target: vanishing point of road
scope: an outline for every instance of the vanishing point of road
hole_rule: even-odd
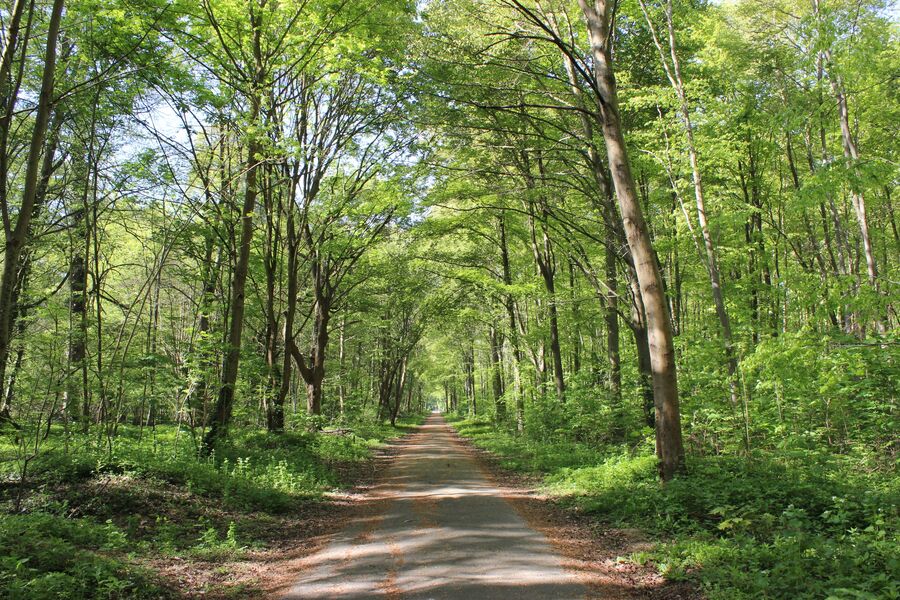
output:
[[[372,492],[371,503],[364,516],[353,520],[321,549],[306,560],[302,576],[284,598],[291,600],[354,600],[372,598],[415,600],[564,600],[585,598],[587,591],[562,565],[562,557],[556,553],[543,534],[529,526],[485,475],[440,415],[432,415],[416,433],[407,438]]]

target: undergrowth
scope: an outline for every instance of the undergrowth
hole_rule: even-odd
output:
[[[697,581],[710,600],[779,599],[875,600],[900,598],[900,541],[898,535],[900,484],[893,471],[870,468],[878,462],[861,449],[840,456],[823,452],[757,451],[748,456],[688,456],[688,472],[665,485],[658,483],[655,460],[650,443],[630,448],[610,445],[599,451],[575,442],[551,443],[529,440],[495,429],[484,419],[456,420],[457,429],[479,446],[497,454],[506,468],[543,474],[546,491],[611,524],[642,529],[663,540],[651,551],[633,555],[630,560],[653,563],[669,580],[689,578]]]
[[[151,430],[123,427],[111,442],[93,436],[71,435],[67,438],[53,430],[38,454],[29,460],[22,483],[23,462],[12,433],[2,436],[0,500],[5,509],[0,513],[0,599],[177,598],[178,590],[155,574],[148,559],[159,557],[211,563],[240,560],[248,551],[264,544],[254,536],[265,528],[278,527],[278,519],[321,499],[323,493],[343,485],[337,468],[369,459],[373,449],[388,439],[402,435],[416,419],[407,419],[396,428],[385,425],[360,425],[340,434],[292,432],[274,435],[262,431],[236,432],[208,458],[200,458],[189,434],[166,425]]]

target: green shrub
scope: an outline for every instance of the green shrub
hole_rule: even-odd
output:
[[[203,530],[192,550],[193,555],[204,560],[213,561],[219,561],[227,559],[236,559],[241,557],[247,548],[238,542],[236,524],[232,521],[224,535],[220,537],[218,530],[214,527],[210,526]]]
[[[46,513],[35,513],[27,515],[0,516],[0,597],[23,600],[109,598],[164,598],[173,595],[152,581],[148,573],[110,555],[122,549],[126,539],[125,534],[109,523],[100,525],[85,519],[70,519]]]
[[[898,537],[900,482],[890,472],[871,468],[874,459],[865,452],[838,455],[808,450],[759,451],[748,457],[725,456],[689,457],[688,473],[664,485],[659,483],[650,442],[635,449],[608,447],[606,455],[572,442],[542,442],[495,430],[482,420],[456,421],[460,433],[473,439],[476,444],[500,455],[505,467],[544,473],[546,490],[613,524],[644,529],[672,542],[659,544],[653,551],[634,556],[635,561],[651,561],[668,579],[696,578],[710,600],[747,600],[760,598],[849,600],[854,599],[897,599],[900,579],[900,541]]]

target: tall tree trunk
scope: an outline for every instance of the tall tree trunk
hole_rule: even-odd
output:
[[[738,406],[739,394],[737,377],[738,363],[734,347],[730,319],[725,306],[716,252],[712,239],[707,220],[703,180],[699,162],[699,153],[695,142],[689,104],[686,94],[680,63],[676,49],[676,41],[671,0],[666,1],[664,7],[668,37],[668,58],[648,12],[644,0],[638,0],[658,51],[661,63],[667,77],[679,100],[679,112],[685,133],[694,189],[698,221],[706,255],[705,263],[711,287],[716,313],[725,347],[731,402],[733,406]]]
[[[343,417],[345,409],[345,385],[344,381],[345,375],[345,350],[346,318],[343,314],[341,317],[339,333],[339,344],[338,369],[339,371],[338,392],[339,414]]]
[[[298,243],[294,218],[294,203],[292,199],[287,208],[288,212],[286,225],[287,281],[287,296],[282,336],[284,345],[281,379],[279,389],[273,401],[273,411],[281,420],[281,426],[283,427],[285,401],[290,391],[292,372],[292,361],[296,347],[294,339],[294,324],[299,288],[297,266]]]
[[[323,385],[325,374],[325,367],[326,351],[329,338],[329,333],[328,329],[331,316],[331,299],[327,290],[331,285],[327,280],[327,275],[323,270],[323,265],[319,263],[319,258],[313,257],[311,264],[311,270],[315,300],[313,311],[313,327],[310,351],[308,358],[297,348],[296,344],[291,344],[291,349],[295,362],[307,388],[307,411],[309,415],[320,415],[322,408]],[[310,233],[307,229],[304,235],[309,237]]]
[[[148,322],[147,341],[147,355],[152,357],[156,356],[158,344],[159,316],[162,264],[157,269],[153,284],[152,298]],[[156,393],[156,379],[157,369],[154,367],[149,370],[145,384],[145,390],[149,390],[149,399],[146,426],[155,427],[158,419],[159,408]]]
[[[210,426],[203,443],[203,454],[211,453],[216,442],[225,436],[231,420],[239,367],[244,319],[245,292],[254,227],[253,219],[258,191],[257,183],[259,164],[259,155],[263,148],[259,132],[251,132],[247,147],[245,187],[241,218],[241,238],[231,284],[231,302],[229,320],[229,329],[223,366],[221,384]],[[247,115],[249,123],[256,125],[261,111],[261,87],[265,78],[262,56],[261,38],[262,34],[262,15],[251,11],[251,23],[253,40],[254,72],[248,92],[250,107]]]
[[[842,79],[835,71],[830,50],[826,48],[820,51],[822,61],[827,69],[830,85],[837,104],[844,154],[850,163],[851,168],[855,170],[859,159],[859,151],[850,126],[849,115],[849,107]],[[877,269],[874,252],[868,225],[864,195],[855,183],[851,183],[851,200],[858,222],[865,256],[868,278],[870,285],[877,288]],[[819,0],[813,0],[813,7],[817,22],[821,22]]]
[[[390,412],[390,422],[391,426],[395,426],[397,417],[398,417],[402,401],[402,397],[407,378],[407,365],[408,357],[404,355],[400,363],[399,370],[399,374],[396,378],[393,396],[395,400]]]
[[[26,161],[22,200],[15,226],[5,223],[6,235],[3,270],[0,279],[0,382],[5,381],[13,327],[12,316],[15,310],[12,302],[17,280],[22,256],[26,246],[39,185],[39,174],[53,100],[58,40],[64,0],[54,0],[51,11],[47,36],[41,85],[29,149]],[[0,409],[0,419],[10,419],[10,407],[4,404]]]
[[[522,389],[521,380],[522,351],[520,346],[518,326],[516,313],[515,300],[511,292],[507,292],[503,301],[506,309],[509,328],[509,339],[513,355],[513,366],[515,390],[515,411],[516,429],[520,434],[524,431],[525,417],[524,394]],[[505,286],[512,286],[511,268],[507,240],[505,214],[501,213],[498,218],[498,224],[501,255],[502,277]]]
[[[506,406],[503,399],[504,393],[504,386],[502,370],[501,351],[501,347],[502,341],[500,336],[498,327],[492,323],[489,332],[489,338],[491,358],[491,377],[492,389],[495,406],[495,415],[497,423],[502,423],[506,417]]]
[[[93,301],[96,341],[95,369],[99,401],[97,409],[97,422],[103,422],[107,419],[109,412],[109,406],[104,368],[104,340],[103,299],[102,288],[104,281],[101,266],[101,243],[100,236],[101,228],[99,222],[100,209],[98,198],[98,169],[93,169],[92,198],[90,204],[89,238],[91,242],[91,254],[90,258],[92,262],[91,272],[93,276]],[[90,421],[91,405],[85,404],[82,411],[85,428],[85,432]],[[111,437],[112,429],[118,425],[113,418],[107,422],[107,443],[111,443]],[[121,379],[119,389],[123,389]],[[103,427],[99,432],[103,435]]]
[[[34,222],[38,219],[46,202],[47,193],[50,179],[59,164],[54,162],[60,138],[61,119],[59,111],[55,111],[49,126],[46,147],[41,162],[40,177],[29,228],[26,239],[30,239]],[[34,256],[30,248],[22,253],[11,303],[13,310],[10,315],[10,326],[15,332],[13,336],[21,337],[25,333],[27,326],[27,315],[30,307],[20,301],[27,293]],[[15,387],[25,354],[24,339],[18,346],[12,372],[8,375],[5,391],[0,387],[3,396],[0,400],[0,420],[9,419],[15,398]],[[14,426],[18,426],[14,421],[10,421]]]
[[[551,300],[549,306],[550,352],[554,368],[553,372],[554,378],[554,382],[557,398],[560,402],[565,402],[565,390],[564,371],[560,341],[559,326],[558,307],[555,295],[555,286],[551,284],[550,288],[547,292],[551,294]]]
[[[828,205],[828,211],[834,226],[835,240],[835,245],[837,252],[837,272],[841,275],[849,274],[850,248],[847,234],[843,224],[831,191],[827,190],[825,194]],[[821,85],[818,85],[818,113],[819,117],[818,128],[818,140],[822,165],[827,165],[831,158],[827,147],[825,123],[822,117],[826,112],[824,99],[821,89]],[[824,81],[825,73],[824,55],[820,51],[816,59],[816,77],[818,82]],[[812,156],[812,143],[808,144],[809,152],[810,172],[816,172],[814,160]],[[822,218],[827,220],[824,214]]]
[[[314,330],[314,347],[311,359],[312,376],[308,381],[308,398],[307,409],[310,414],[317,415],[321,414],[322,389],[325,373],[325,354],[328,338],[328,327],[330,316],[330,308],[317,302]]]
[[[86,256],[89,250],[89,230],[85,222],[87,208],[86,201],[72,213],[73,239],[69,269],[69,316],[70,322],[68,352],[68,368],[64,396],[64,409],[80,410],[83,397],[87,395],[87,382],[82,380],[87,378],[86,350],[87,330],[87,298],[86,293],[87,275]]]
[[[581,319],[580,315],[575,276],[575,266],[572,260],[568,260],[569,281],[569,285],[571,308],[571,316],[573,325],[572,344],[572,372],[578,374],[581,369],[581,358],[583,343],[581,332]]]
[[[315,371],[313,377],[306,382],[307,400],[307,413],[310,415],[320,415],[322,407],[324,372]]]
[[[866,262],[867,272],[869,282],[873,287],[877,286],[877,269],[874,251],[868,224],[865,200],[863,193],[854,182],[851,186],[851,200],[860,229],[860,233]],[[838,103],[840,123],[845,157],[849,159],[854,168],[859,159],[859,152],[851,131],[849,121],[849,110],[847,100],[840,77],[832,75],[831,83],[834,94]]]
[[[276,192],[274,182],[274,173],[267,169],[264,196],[266,215],[266,245],[264,261],[266,284],[265,313],[266,321],[264,346],[268,381],[267,389],[263,395],[265,406],[266,425],[269,432],[283,431],[284,426],[283,403],[277,401],[283,377],[283,362],[279,354],[279,318],[276,306],[278,291],[278,271],[279,253],[281,249],[281,201],[275,206],[273,196]]]
[[[34,0],[16,0],[9,13],[0,63],[0,106],[2,110],[0,117],[0,209],[5,236],[11,232],[8,194],[10,190],[8,182],[10,167],[9,161],[14,157],[9,146],[9,138],[17,101],[26,63],[25,57],[31,32],[34,12]],[[14,76],[12,72],[13,63],[21,41],[22,50],[20,54],[22,58]],[[20,33],[21,21],[26,5],[30,7],[24,33]]]
[[[477,407],[475,383],[474,370],[474,349],[470,344],[464,352],[463,360],[465,373],[464,388],[469,405],[469,416],[477,416]]]
[[[91,229],[97,230],[96,222],[90,227],[88,221],[94,207],[91,206],[92,190],[97,184],[96,171],[99,167],[96,152],[97,120],[97,106],[100,100],[100,87],[95,94],[91,116],[89,136],[84,162],[78,157],[84,176],[80,207],[73,212],[72,223],[74,240],[72,245],[69,276],[70,292],[70,335],[68,353],[69,364],[64,397],[64,406],[75,414],[80,410],[83,430],[87,432],[90,420],[90,398],[88,386],[88,367],[86,359],[87,325],[87,279],[88,275],[87,262],[92,244]],[[92,196],[96,199],[96,188]]]
[[[557,398],[561,402],[565,402],[565,384],[560,341],[558,308],[555,285],[555,274],[556,268],[554,262],[553,246],[547,232],[547,215],[545,209],[541,206],[541,236],[539,241],[533,204],[529,202],[528,215],[532,248],[534,258],[545,287],[548,297],[549,348],[553,365],[553,375]],[[527,185],[533,186],[533,182]]]
[[[2,53],[0,56],[0,98],[7,99],[11,92],[6,87],[9,81],[11,71],[14,57],[18,48],[21,20],[26,6],[30,5],[30,0],[14,0],[14,3],[8,14],[8,21]],[[5,119],[12,115],[4,115]]]
[[[322,388],[325,374],[325,367],[326,351],[329,338],[328,330],[331,314],[330,298],[325,295],[324,289],[327,284],[321,280],[322,274],[319,267],[313,266],[314,291],[316,296],[313,319],[312,345],[308,362],[298,353],[297,357],[302,360],[297,364],[301,374],[307,385],[307,410],[310,415],[321,415]]]
[[[615,412],[614,434],[618,438],[623,438],[625,431],[622,410],[621,382],[620,338],[618,315],[618,290],[616,258],[609,246],[605,253],[605,269],[607,293],[604,311],[604,317],[606,328],[606,345],[608,369],[607,381],[610,403],[613,407]],[[608,233],[610,228],[606,227]]]
[[[610,43],[611,39],[609,19],[614,4],[609,0],[600,0],[590,3],[586,0],[578,0],[586,19],[592,50],[595,83],[600,104],[600,116],[610,169],[629,246],[633,257],[647,320],[656,412],[656,434],[660,477],[667,481],[684,468],[684,452],[682,439],[672,326],[666,305],[663,284],[649,232],[635,188],[620,118]]]

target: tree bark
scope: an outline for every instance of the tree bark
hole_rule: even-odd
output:
[[[244,313],[246,280],[248,275],[250,252],[254,230],[253,219],[258,191],[257,183],[259,164],[259,154],[263,150],[259,132],[251,132],[247,148],[245,187],[241,218],[241,236],[237,259],[232,277],[229,329],[222,371],[222,380],[210,427],[203,441],[203,452],[208,455],[213,450],[215,443],[226,435],[232,414],[240,360]],[[249,123],[256,125],[261,111],[261,87],[265,77],[261,45],[262,27],[262,16],[251,9],[251,21],[253,36],[254,74],[248,91],[250,107],[247,115]]]
[[[600,118],[611,173],[629,246],[633,257],[647,319],[656,412],[656,434],[660,476],[666,482],[685,467],[672,327],[666,304],[662,280],[632,175],[620,117],[610,44],[611,38],[609,18],[614,4],[609,0],[598,0],[592,4],[585,0],[578,1],[586,19],[594,64],[594,77],[600,103]]]
[[[329,340],[329,333],[328,329],[331,316],[332,287],[327,274],[315,252],[311,264],[311,271],[314,297],[315,301],[313,309],[313,327],[310,353],[308,359],[294,345],[292,351],[300,374],[307,386],[307,411],[309,415],[321,415],[322,387],[325,375],[325,362],[327,345]],[[313,248],[310,231],[306,229],[304,234],[308,239],[310,248]]]
[[[502,423],[506,417],[506,407],[503,398],[505,392],[502,372],[501,351],[501,339],[497,325],[490,325],[489,337],[491,357],[491,377],[492,389],[495,406],[495,418],[498,423]]]
[[[717,255],[708,224],[706,211],[704,187],[698,152],[695,141],[689,103],[686,94],[680,63],[676,49],[676,41],[671,0],[666,1],[664,7],[668,37],[668,58],[648,12],[644,0],[638,0],[648,25],[664,71],[679,101],[679,113],[685,131],[699,226],[706,256],[705,264],[711,287],[716,313],[725,347],[729,385],[732,406],[738,406],[739,394],[737,377],[738,363],[734,347],[730,319],[725,306]]]
[[[400,362],[399,373],[396,379],[393,396],[394,398],[394,403],[390,412],[390,423],[392,427],[396,425],[396,420],[399,414],[402,401],[403,392],[407,379],[407,364],[408,358],[405,354]]]
[[[38,194],[40,166],[53,102],[58,39],[64,4],[64,0],[54,0],[49,21],[40,91],[25,169],[22,202],[15,225],[4,223],[6,230],[6,243],[2,276],[0,276],[0,382],[5,381],[13,327],[12,316],[15,311],[13,300],[21,259],[28,242],[30,223]],[[10,407],[4,404],[0,409],[0,419],[10,419]]]

